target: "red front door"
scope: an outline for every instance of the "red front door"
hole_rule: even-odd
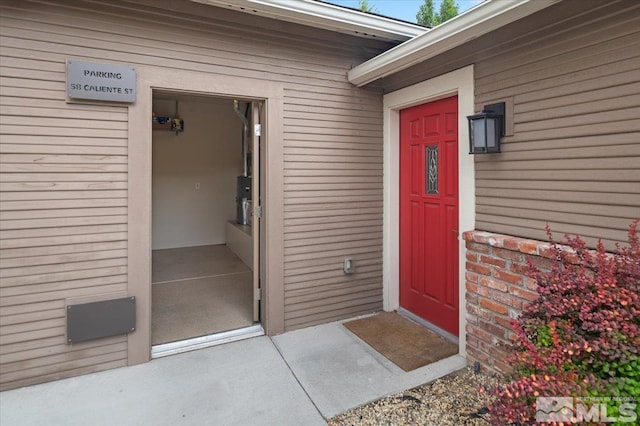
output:
[[[402,307],[454,335],[458,335],[458,134],[457,95],[400,111],[400,303]]]

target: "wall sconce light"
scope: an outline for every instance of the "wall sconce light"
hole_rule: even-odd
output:
[[[467,117],[469,122],[470,154],[500,153],[500,139],[505,133],[505,102],[500,103],[485,105],[481,113]]]

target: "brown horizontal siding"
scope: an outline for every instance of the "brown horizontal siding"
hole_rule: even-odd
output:
[[[11,380],[7,377],[22,370],[29,369],[46,367],[52,364],[56,364],[69,361],[65,357],[64,346],[57,345],[42,349],[33,351],[33,358],[11,363],[5,366],[3,370],[6,379]],[[73,352],[82,351],[82,357],[94,356],[104,354],[105,349],[103,345],[95,346],[95,342],[92,346],[86,345],[84,347],[78,348]],[[120,343],[111,344],[109,349],[115,352],[126,350],[126,342],[121,339]],[[49,358],[42,358],[45,353]]]
[[[474,64],[475,94],[475,110],[480,111],[485,104],[509,100],[514,109],[506,111],[513,132],[504,137],[501,155],[475,156],[477,229],[545,240],[544,225],[548,222],[557,233],[581,233],[593,245],[600,237],[611,250],[616,242],[625,241],[627,229],[632,219],[640,217],[640,21],[640,3],[623,0],[566,0],[384,79],[384,89],[390,92],[468,65]]]
[[[381,204],[382,196],[382,148],[381,105],[379,95],[371,95],[367,98],[336,98],[332,96],[318,97],[316,93],[298,90],[294,93],[286,92],[284,111],[285,125],[285,245],[285,326],[289,330],[379,310],[382,306],[382,272],[381,268],[382,236]],[[353,258],[355,269],[353,275],[345,275],[341,267],[345,257]]]
[[[298,316],[294,313],[287,313],[288,330],[293,330],[310,326],[316,324],[324,323],[367,314],[377,311],[381,309],[380,302],[376,299],[381,299],[382,295],[370,298],[351,300],[347,302],[349,306],[345,308],[337,304],[333,306],[328,307],[319,313],[306,312],[303,316]]]
[[[492,71],[481,63],[477,72],[478,82],[483,83],[483,77],[492,80],[493,74],[508,78],[511,82],[532,81],[531,76],[536,74],[543,78],[549,75],[565,74],[579,70],[584,70],[609,62],[615,62],[620,55],[616,50],[624,50],[634,58],[632,46],[639,43],[635,35],[638,31],[634,16],[638,11],[638,6],[624,0],[611,2],[604,1],[596,2],[586,5],[580,5],[578,0],[571,0],[560,6],[566,10],[573,7],[575,13],[567,17],[564,21],[548,20],[543,24],[544,30],[519,36],[517,43],[492,55],[492,61],[497,61],[502,64],[499,70]],[[585,61],[583,52],[576,49],[576,44],[589,49],[589,61]],[[544,61],[553,59],[554,65],[552,69],[545,66]],[[526,52],[521,49],[523,44],[527,45]],[[549,15],[554,13],[551,9]],[[497,84],[493,81],[489,84]]]
[[[298,92],[285,100],[285,171],[285,324],[287,329],[293,329],[379,310],[382,306],[382,148],[381,103],[377,95],[371,95],[370,99],[346,102],[332,99],[318,100],[314,94]],[[343,271],[343,260],[348,257],[354,261],[354,273],[346,276]],[[317,131],[325,125],[331,126],[326,130]]]
[[[0,7],[2,15],[0,89],[1,168],[0,193],[1,316],[0,335],[3,343],[0,362],[2,389],[124,365],[128,362],[126,338],[120,337],[70,346],[65,343],[65,299],[127,292],[127,248],[128,108],[110,105],[67,104],[65,90],[66,59],[79,58],[96,62],[124,63],[150,69],[173,69],[178,73],[210,73],[278,82],[285,87],[284,111],[285,199],[285,294],[288,329],[358,314],[381,307],[382,114],[381,95],[355,88],[346,81],[346,70],[390,46],[382,42],[356,38],[185,1],[154,0],[97,2],[80,0],[56,1],[5,1]],[[342,272],[343,257],[354,257],[357,272],[347,278]]]
[[[118,17],[117,34],[112,23],[108,19],[96,20],[96,11],[74,11],[75,19],[71,22],[60,14],[64,8],[33,6],[27,18],[21,19],[23,15],[6,8],[3,42],[7,56],[33,60],[37,59],[60,64],[67,56],[82,56],[92,58],[108,58],[133,65],[159,66],[181,70],[198,71],[292,83],[321,87],[340,82],[344,90],[355,96],[352,101],[357,102],[358,92],[346,83],[345,72],[354,60],[345,46],[346,53],[340,50],[340,45],[329,47],[306,42],[301,37],[297,43],[304,44],[298,49],[292,48],[290,34],[282,35],[280,40],[275,40],[275,32],[266,37],[260,33],[260,49],[256,51],[253,37],[258,35],[247,24],[227,32],[211,25],[199,31],[193,29],[191,17],[174,15],[174,22],[168,26],[166,16],[158,19],[164,23],[161,32],[157,23],[135,20],[136,16],[146,15],[143,9],[129,13],[127,18]],[[64,72],[58,66],[59,85],[53,81],[34,84],[33,89],[64,90]],[[65,31],[61,32],[59,27],[50,23],[58,23],[65,26]],[[327,97],[344,98],[343,94],[333,95],[326,93]],[[247,39],[242,39],[239,33],[249,32]],[[43,38],[43,29],[48,31]]]
[[[68,346],[65,341],[66,328],[65,299],[126,291],[127,260],[126,255],[127,224],[126,209],[127,186],[126,181],[127,162],[126,153],[127,108],[84,105],[67,105],[64,101],[64,73],[46,71],[47,63],[40,61],[22,62],[3,59],[3,66],[0,72],[3,95],[11,92],[0,101],[0,126],[2,133],[0,148],[0,280],[0,307],[0,340],[2,347],[0,358],[0,388],[5,389],[126,364],[126,339],[109,340],[94,344]],[[26,97],[22,93],[34,89]],[[30,70],[13,66],[37,68]]]
[[[7,388],[19,386],[24,386],[44,381],[55,380],[71,376],[96,372],[102,370],[124,366],[126,365],[126,350],[121,350],[110,352],[109,351],[114,345],[110,345],[106,348],[101,347],[92,352],[86,351],[70,352],[63,357],[49,356],[49,361],[45,365],[31,368],[24,368],[20,365],[20,370],[16,372],[10,372],[0,375],[3,382]],[[57,362],[61,358],[67,359],[67,361]],[[92,353],[99,353],[100,355],[93,356]],[[27,376],[26,380],[23,376]]]
[[[605,10],[586,10],[568,24],[551,26],[512,45],[511,50],[476,63],[476,110],[486,103],[511,97],[514,105],[513,117],[514,133],[503,139],[503,153],[497,156],[476,156],[476,229],[545,240],[544,228],[547,223],[560,235],[566,233],[583,235],[592,245],[599,238],[611,249],[617,242],[626,241],[627,229],[633,219],[640,217],[640,76],[640,8],[634,2],[619,2]]]

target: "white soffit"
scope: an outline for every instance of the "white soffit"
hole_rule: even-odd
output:
[[[348,71],[348,79],[353,85],[362,86],[378,79],[395,73],[447,51],[488,33],[501,27],[546,8],[563,0],[488,0],[478,6],[438,26],[427,32],[397,46]]]
[[[406,40],[426,32],[428,29],[419,25],[370,14],[312,0],[190,0],[199,3],[226,8],[247,13],[324,29],[364,37],[396,42]]]

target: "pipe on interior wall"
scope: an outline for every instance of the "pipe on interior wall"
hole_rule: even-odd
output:
[[[242,122],[243,123],[242,144],[243,173],[243,177],[248,177],[247,162],[247,156],[246,137],[249,125],[248,119],[246,117],[240,110],[239,105],[239,101],[234,99],[233,104],[234,110]]]

